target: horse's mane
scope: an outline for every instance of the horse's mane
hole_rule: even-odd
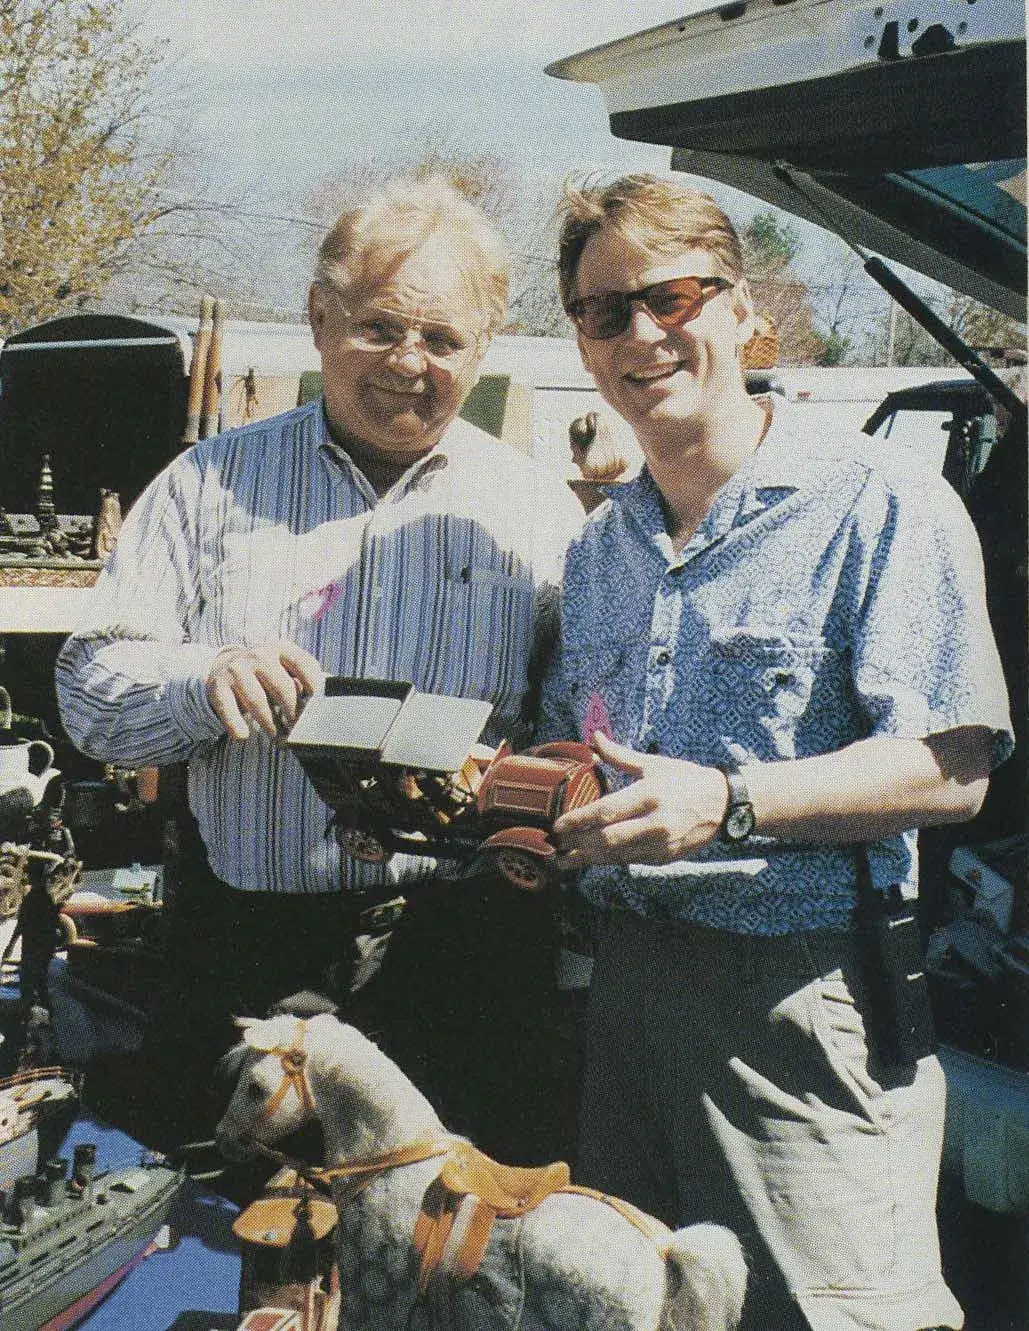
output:
[[[303,1019],[307,1019],[320,1015],[328,1014],[340,1016],[340,1009],[332,999],[319,992],[305,989],[276,1001],[268,1010],[267,1016],[290,1015]]]

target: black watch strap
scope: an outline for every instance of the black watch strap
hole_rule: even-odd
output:
[[[721,770],[727,781],[729,795],[727,807],[720,829],[720,835],[723,840],[732,844],[744,842],[754,833],[756,820],[748,789],[741,773],[738,768],[722,767]]]

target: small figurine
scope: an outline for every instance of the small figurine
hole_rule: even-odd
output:
[[[122,511],[118,491],[102,488],[100,492],[100,505],[95,524],[95,532],[93,546],[94,557],[101,560],[106,560],[116,547],[122,524]]]
[[[54,532],[59,525],[54,502],[53,478],[50,455],[46,454],[43,458],[37,495],[37,516],[40,528],[43,533],[48,535]]]
[[[608,421],[597,412],[591,411],[584,416],[574,419],[569,426],[569,441],[573,461],[579,469],[584,480],[600,484],[617,481],[626,470],[628,463]]]
[[[17,939],[21,938],[21,959],[19,969],[21,1006],[26,1015],[33,1006],[48,1007],[47,973],[50,962],[64,939],[59,907],[48,890],[45,859],[40,857],[28,859],[29,888],[18,910],[16,927],[3,956],[7,959]]]

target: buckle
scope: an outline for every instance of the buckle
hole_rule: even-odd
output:
[[[357,933],[362,934],[381,934],[389,931],[401,916],[407,904],[406,898],[401,895],[382,903],[366,908],[359,913],[357,919]]]

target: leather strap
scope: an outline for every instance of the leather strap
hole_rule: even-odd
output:
[[[610,1206],[654,1244],[663,1258],[671,1231],[663,1223],[621,1199],[567,1182],[567,1167],[549,1166],[542,1169],[520,1171],[499,1165],[464,1141],[454,1143],[440,1174],[426,1192],[415,1227],[413,1244],[419,1259],[419,1295],[424,1295],[435,1278],[447,1275],[458,1284],[467,1283],[480,1268],[497,1218],[517,1218],[531,1211],[549,1196],[564,1194],[579,1195]],[[444,1259],[459,1210],[467,1197],[473,1208],[459,1246],[444,1270]],[[488,1200],[458,1183],[456,1191],[446,1180],[476,1177],[485,1180],[483,1190],[492,1192]],[[502,1186],[499,1192],[493,1191],[499,1178]],[[547,1178],[556,1186],[546,1187]]]
[[[587,1197],[607,1205],[615,1210],[641,1233],[655,1244],[663,1257],[667,1251],[667,1240],[671,1233],[669,1227],[659,1220],[622,1199],[590,1188],[576,1185],[570,1185],[560,1191]]]
[[[345,1185],[336,1192],[341,1204],[356,1197],[382,1174],[392,1169],[447,1154],[453,1145],[449,1139],[427,1139],[407,1144],[391,1152],[376,1156],[356,1158],[331,1168],[316,1168],[312,1171],[319,1179],[330,1183],[342,1180]]]
[[[298,1020],[296,1037],[293,1045],[286,1049],[278,1048],[266,1051],[278,1055],[283,1072],[283,1080],[276,1092],[270,1097],[257,1120],[258,1124],[270,1118],[291,1090],[295,1092],[305,1111],[311,1115],[315,1114],[316,1108],[306,1070],[307,1055],[304,1046],[306,1027],[304,1021]]]

